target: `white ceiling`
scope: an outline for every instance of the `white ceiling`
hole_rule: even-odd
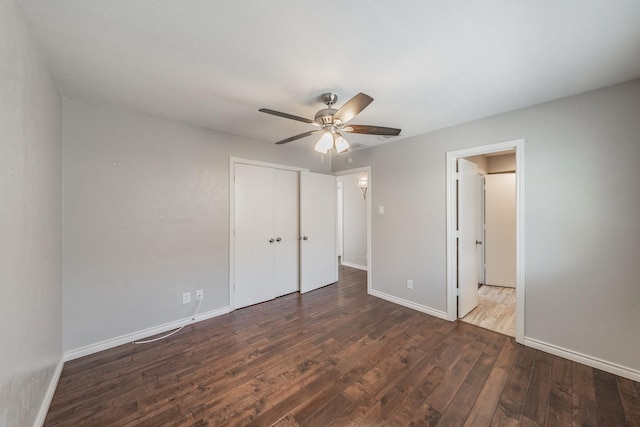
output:
[[[352,123],[399,127],[403,132],[396,138],[349,135],[348,140],[370,146],[555,99],[640,77],[640,0],[484,0],[478,1],[374,0],[271,0],[267,1],[213,0],[18,0],[63,95],[74,100],[129,109],[261,140],[271,143],[314,128],[310,125],[260,113],[261,106],[310,118],[323,106],[317,98],[324,91],[338,92],[338,106],[361,91],[376,99]],[[317,137],[307,137],[289,145],[312,146]]]

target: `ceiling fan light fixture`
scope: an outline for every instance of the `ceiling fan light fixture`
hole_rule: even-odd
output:
[[[332,133],[325,131],[320,138],[316,144],[314,149],[318,152],[325,154],[333,147],[334,143],[334,138]]]
[[[341,153],[345,151],[349,148],[349,144],[348,143],[344,137],[338,133],[337,135],[336,133],[335,144],[335,148],[337,152],[337,153]]]
[[[313,125],[322,129],[305,132],[277,142],[275,144],[285,144],[321,132],[322,134],[315,146],[315,151],[325,154],[334,147],[339,154],[350,148],[349,144],[338,131],[358,134],[387,136],[399,136],[401,129],[378,126],[353,124],[345,125],[369,105],[374,99],[368,95],[359,92],[338,109],[333,107],[339,97],[334,93],[328,92],[321,95],[321,100],[327,106],[316,113],[313,120],[299,116],[264,108],[258,109],[261,112]]]

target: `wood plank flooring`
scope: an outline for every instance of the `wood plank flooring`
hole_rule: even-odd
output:
[[[366,273],[341,266],[339,283],[303,295],[293,294],[192,325],[166,340],[144,345],[125,345],[66,363],[45,424],[47,426],[327,426],[514,426],[640,426],[640,384],[517,344],[512,338],[461,322],[451,323],[366,295]]]
[[[516,299],[515,288],[485,285],[478,288],[479,302],[478,306],[463,318],[462,321],[513,337],[515,337],[515,323]]]

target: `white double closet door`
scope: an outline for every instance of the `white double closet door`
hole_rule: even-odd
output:
[[[235,266],[234,307],[239,308],[269,300],[299,290],[299,172],[244,164],[235,164]]]

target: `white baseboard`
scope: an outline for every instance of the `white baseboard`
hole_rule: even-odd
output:
[[[184,325],[188,325],[222,315],[230,312],[230,308],[228,306],[199,314],[194,317],[190,316],[186,318],[149,328],[102,341],[97,343],[81,347],[64,353],[64,360],[68,361],[115,347],[148,337],[175,329]]]
[[[361,270],[368,271],[368,267],[366,266],[361,265],[353,263],[343,261],[342,260],[341,265]]]
[[[576,362],[598,369],[638,382],[640,382],[640,371],[587,355],[560,347],[534,339],[525,337],[524,341],[524,345]]]
[[[389,301],[393,303],[407,307],[445,320],[449,320],[448,319],[447,313],[442,311],[438,310],[425,306],[400,298],[378,291],[370,289],[369,293],[370,295]]]
[[[43,400],[40,406],[36,419],[34,423],[34,427],[43,427],[48,411],[56,390],[62,371],[64,364],[64,357],[60,357],[53,374]]]

